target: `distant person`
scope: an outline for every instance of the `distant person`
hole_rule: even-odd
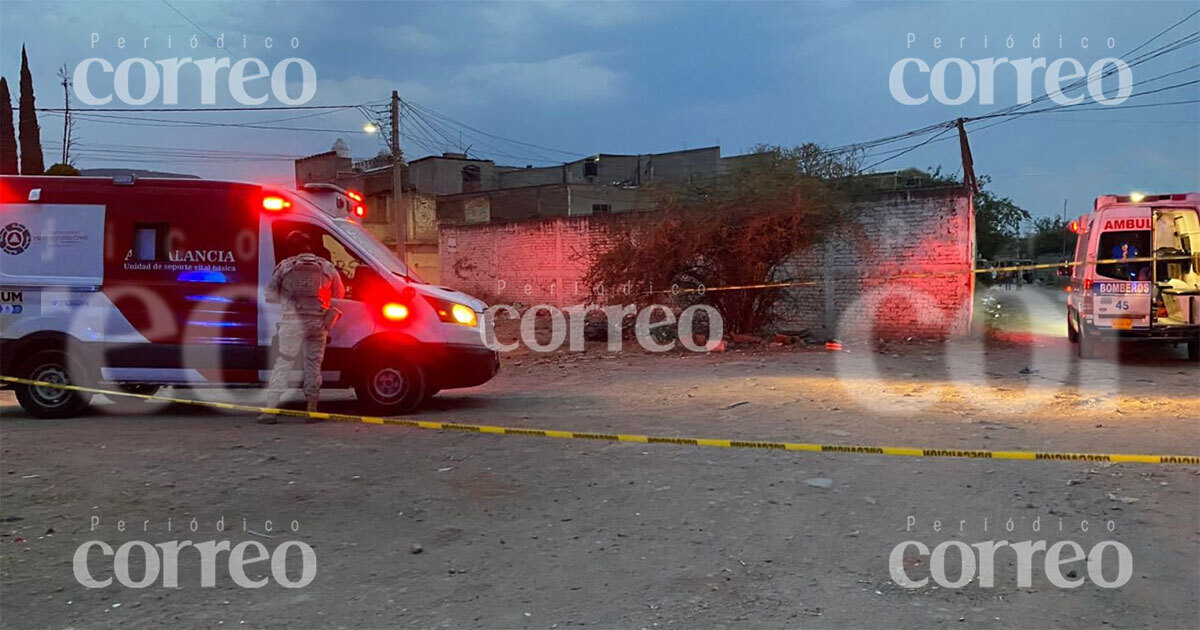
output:
[[[1147,263],[1129,262],[1127,263],[1117,263],[1116,268],[1120,274],[1130,281],[1135,281],[1139,279],[1141,275],[1141,270],[1148,267]],[[1113,248],[1112,254],[1112,258],[1117,260],[1124,261],[1129,259],[1139,257],[1139,251],[1137,246],[1128,242],[1122,242]]]
[[[298,252],[279,263],[266,290],[267,302],[282,302],[282,315],[278,330],[279,353],[270,376],[267,401],[268,408],[277,408],[297,359],[303,361],[303,388],[309,413],[317,410],[321,380],[321,368],[329,332],[341,313],[331,305],[331,300],[345,297],[345,288],[340,275],[332,263],[316,254],[317,248],[309,234],[296,230],[286,238],[287,252]],[[277,415],[265,413],[259,416],[259,423],[276,424]],[[320,420],[309,418],[305,422],[315,422]]]

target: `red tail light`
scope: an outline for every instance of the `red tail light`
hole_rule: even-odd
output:
[[[365,217],[366,211],[363,205],[356,205],[353,210],[354,216],[361,218]]]
[[[1086,278],[1084,281],[1084,287],[1085,291],[1091,291],[1094,285],[1094,280],[1090,278]]]
[[[262,205],[263,209],[266,210],[275,212],[285,210],[291,206],[291,202],[277,196],[267,196],[263,198]]]
[[[1078,234],[1080,230],[1080,224],[1078,220],[1070,222],[1070,231],[1074,233]]]
[[[409,314],[409,310],[405,305],[393,302],[388,302],[382,308],[382,314],[387,320],[398,321],[406,319]]]
[[[357,202],[363,201],[363,197],[360,193],[353,191],[347,191],[347,195],[353,200]]]

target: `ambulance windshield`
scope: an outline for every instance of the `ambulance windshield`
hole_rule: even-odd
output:
[[[393,273],[417,283],[424,284],[425,282],[387,247],[381,243],[366,229],[356,222],[344,219],[340,219],[335,221],[341,234],[363,253],[369,256]]]

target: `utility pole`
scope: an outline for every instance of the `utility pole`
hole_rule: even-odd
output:
[[[979,183],[973,165],[973,160],[964,124],[966,119],[960,118],[955,121],[959,137],[961,156],[963,171],[964,185],[968,186],[972,192],[978,194],[980,191]]]
[[[391,120],[390,139],[392,163],[392,193],[394,208],[394,221],[393,225],[396,242],[396,250],[399,257],[406,265],[408,264],[406,243],[407,239],[407,214],[402,203],[402,165],[403,159],[400,144],[400,100],[398,92],[394,90],[391,96]]]
[[[1063,237],[1062,242],[1062,255],[1065,260],[1067,253],[1067,232],[1069,225],[1067,222],[1067,211],[1068,199],[1065,198],[1063,203],[1062,220],[1063,225],[1062,234]]]
[[[69,88],[71,84],[65,63],[57,74],[61,80],[61,84],[64,89],[64,126],[62,144],[62,153],[61,164],[69,164],[70,147],[72,127],[71,123],[70,102],[70,95]]]

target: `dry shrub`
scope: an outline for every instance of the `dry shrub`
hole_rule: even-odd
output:
[[[808,280],[786,271],[786,260],[799,250],[810,247],[849,222],[845,213],[846,183],[856,171],[854,156],[830,156],[812,144],[794,148],[760,147],[722,177],[656,190],[656,212],[648,213],[626,227],[611,249],[597,257],[585,277],[597,301],[687,305],[704,302],[719,311],[729,332],[753,333],[768,325],[784,289],[768,288],[710,291],[706,288],[733,287]]]

